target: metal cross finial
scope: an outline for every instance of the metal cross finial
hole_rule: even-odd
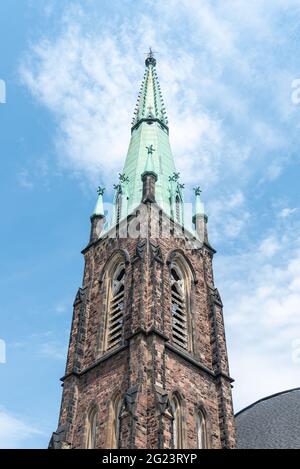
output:
[[[200,196],[200,195],[202,191],[200,188],[200,186],[198,186],[193,189],[195,193],[196,196]]]
[[[156,64],[156,60],[154,56],[154,54],[156,54],[157,53],[153,51],[151,47],[149,47],[149,52],[146,53],[146,60],[145,62],[146,66],[150,65],[155,66]]]
[[[179,186],[182,190],[183,189],[185,188],[185,184],[179,184]]]
[[[125,182],[129,182],[129,177],[124,174],[126,173],[119,173],[119,177],[120,181],[124,183]]]
[[[175,182],[179,179],[180,173],[178,173],[174,172],[172,176],[169,176],[169,180],[171,183],[171,181]]]
[[[148,155],[152,155],[155,150],[153,147],[152,143],[150,146],[146,146],[146,147],[148,154]]]
[[[158,53],[154,51],[153,51],[151,46],[149,46],[149,52],[146,53],[148,57],[149,58],[153,58],[154,56],[154,54]]]
[[[105,191],[105,188],[100,186],[99,186],[97,190],[98,195],[101,196],[99,195],[103,196]]]

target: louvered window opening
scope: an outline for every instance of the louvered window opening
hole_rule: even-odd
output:
[[[125,276],[125,267],[121,266],[115,273],[112,280],[111,287],[111,294],[109,306],[108,317],[107,344],[107,351],[112,349],[122,344],[123,334],[124,310],[124,292],[125,288],[124,284]]]
[[[172,328],[173,342],[182,348],[186,349],[188,348],[187,333],[187,323],[186,304],[184,284],[184,280],[182,275],[179,270],[172,267],[171,272],[171,291],[172,313]]]

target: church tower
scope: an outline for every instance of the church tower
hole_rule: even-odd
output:
[[[169,142],[169,127],[156,70],[156,62],[151,49],[145,61],[145,71],[131,128],[131,138],[124,168],[115,187],[114,208],[111,218],[107,219],[103,206],[104,188],[99,188],[96,208],[91,217],[91,233],[89,242],[83,251],[85,265],[82,285],[75,298],[66,369],[63,380],[63,393],[58,428],[51,438],[49,448],[135,448],[158,449],[235,448],[235,433],[231,391],[221,298],[214,284],[212,261],[215,252],[208,240],[207,219],[201,199],[200,188],[195,188],[194,214],[189,221],[183,198],[184,187],[176,170]]]

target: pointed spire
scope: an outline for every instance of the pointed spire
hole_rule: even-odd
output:
[[[168,122],[165,109],[155,68],[156,66],[156,60],[154,57],[154,53],[150,47],[147,57],[145,61],[146,69],[143,82],[138,96],[137,104],[135,108],[132,124],[134,128],[138,126],[140,122],[147,121],[159,121],[168,130],[167,126]]]
[[[124,198],[124,204],[126,201],[126,210],[121,209],[123,216],[129,215],[141,202],[141,192],[143,196],[142,200],[152,201],[154,196],[157,204],[170,216],[172,212],[172,206],[170,202],[169,178],[176,170],[174,160],[170,146],[166,114],[155,69],[156,59],[155,61],[152,49],[146,57],[146,68],[139,94],[137,104],[134,115],[131,131],[131,137],[124,167],[123,172],[129,179],[125,186],[127,192]],[[147,175],[147,184],[143,177]]]
[[[97,216],[102,216],[104,217],[103,198],[103,197],[105,190],[106,189],[99,186],[97,190],[98,196],[96,204],[92,217]]]
[[[197,186],[194,190],[196,199],[195,206],[195,214],[193,217],[193,222],[195,225],[196,232],[199,238],[204,244],[208,244],[208,240],[207,225],[208,218],[206,214],[205,214],[203,202],[201,200],[201,192],[202,192],[199,186]]]
[[[90,243],[95,242],[100,236],[103,230],[106,221],[105,219],[103,203],[103,196],[105,189],[106,188],[98,187],[97,194],[98,192],[98,197],[96,205],[93,213],[90,219],[92,219],[91,220]]]
[[[199,215],[207,218],[207,217],[204,210],[204,205],[201,199],[201,192],[202,192],[199,186],[197,186],[194,190],[196,199],[195,202],[195,216]]]

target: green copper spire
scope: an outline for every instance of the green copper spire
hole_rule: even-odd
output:
[[[104,218],[103,198],[103,195],[106,189],[99,186],[97,191],[98,195],[97,201],[92,217],[99,216],[103,216]]]
[[[170,177],[176,172],[173,156],[170,148],[168,122],[156,71],[156,60],[151,49],[146,59],[145,64],[146,68],[135,111],[131,132],[131,138],[123,171],[124,176],[127,180],[125,186],[126,192],[126,215],[122,209],[122,217],[129,214],[140,204],[142,197],[142,183],[141,176],[149,166],[152,172],[157,175],[157,181],[155,187],[155,196],[157,204],[171,217],[174,217],[174,208],[175,200],[182,205],[180,211],[183,214],[183,200],[181,194],[182,191],[178,179],[170,181]],[[121,192],[120,188],[118,187],[116,194]],[[122,192],[124,194],[123,187]]]
[[[159,120],[161,124],[167,128],[168,121],[157,76],[155,68],[156,66],[156,60],[153,55],[151,48],[145,62],[146,69],[137,102],[132,123],[133,127],[137,126],[141,122],[148,119],[153,120]]]

